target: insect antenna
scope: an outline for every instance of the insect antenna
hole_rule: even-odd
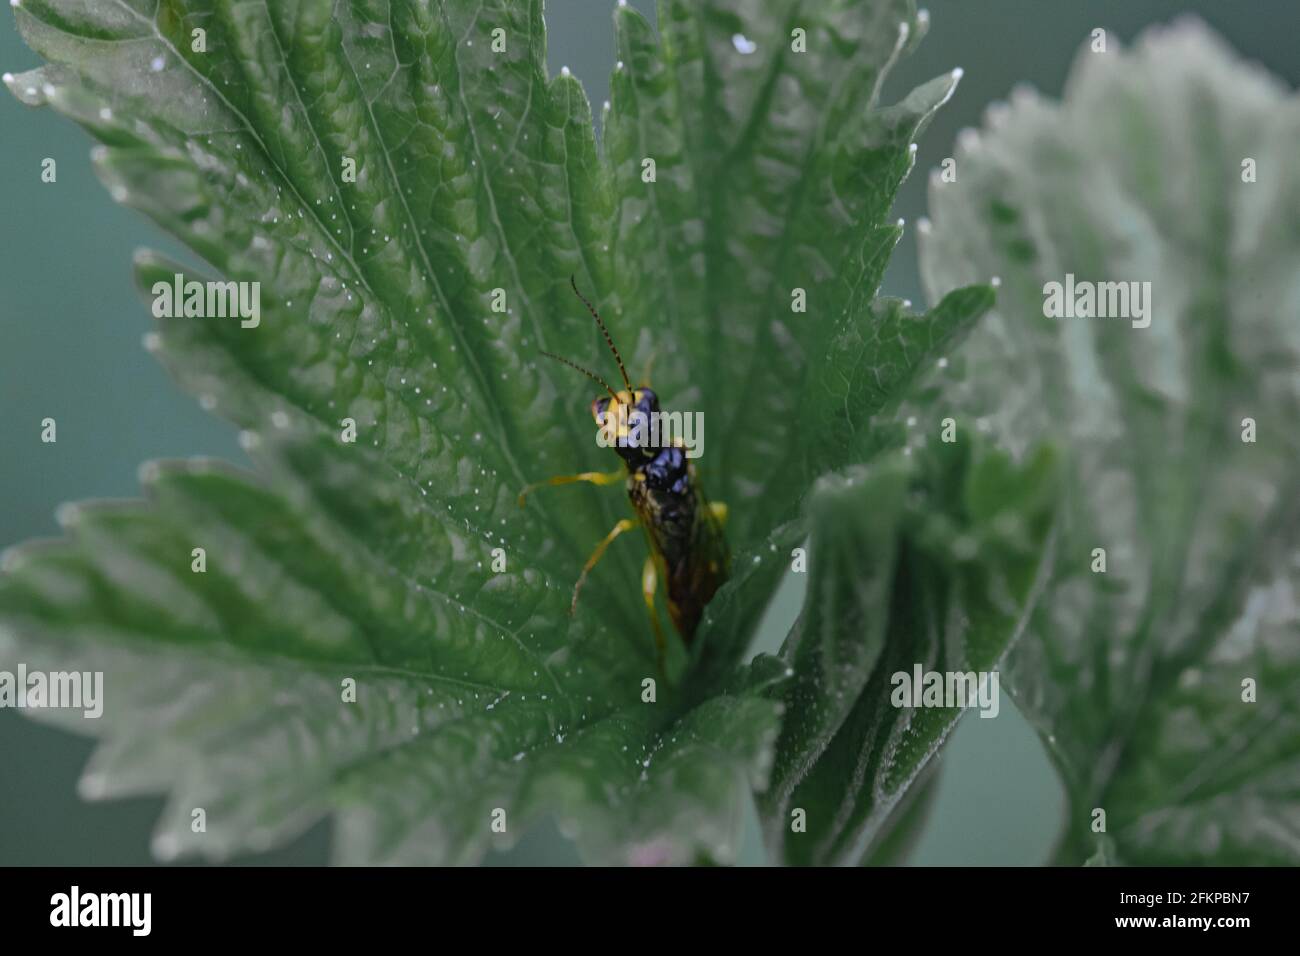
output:
[[[617,403],[618,399],[617,395],[611,387],[602,378],[573,362],[554,353],[544,350],[540,350],[542,354],[560,362],[582,373],[605,388],[613,400]]]
[[[605,340],[619,367],[621,376],[630,395],[635,393],[619,353],[607,329],[598,313],[592,304],[578,289],[575,278],[571,274],[571,285],[576,295],[584,304],[595,320],[604,336]]]

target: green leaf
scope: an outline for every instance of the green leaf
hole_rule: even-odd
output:
[[[1094,839],[1095,850],[1081,865],[1088,867],[1097,867],[1112,866],[1116,864],[1113,841],[1103,834],[1097,834]]]
[[[1002,276],[998,307],[939,381],[945,405],[965,421],[976,417],[1010,449],[1052,436],[1067,455],[1068,490],[1057,569],[1008,676],[1018,702],[1041,732],[1069,793],[1068,819],[1056,860],[1080,864],[1097,850],[1094,810],[1105,811],[1106,859],[1128,864],[1294,864],[1300,860],[1300,605],[1300,526],[1296,490],[1300,485],[1300,356],[1297,207],[1300,197],[1300,101],[1270,77],[1240,60],[1203,26],[1189,22],[1145,35],[1127,53],[1081,54],[1059,105],[1025,92],[990,114],[989,128],[957,155],[958,183],[932,183],[933,228],[922,240],[928,290],[935,295],[979,276]],[[1046,282],[1064,282],[1068,272],[1079,281],[1150,282],[1151,320],[1045,317]],[[1105,573],[1094,572],[1096,548],[1106,549]],[[1256,441],[1243,441],[1247,417],[1255,423]]]
[[[912,0],[865,0],[828,5],[664,2],[659,39],[632,9],[615,11],[619,56],[600,148],[578,80],[546,76],[541,0],[319,4],[26,0],[15,9],[19,31],[49,65],[6,81],[17,97],[74,118],[98,140],[94,165],[115,198],[141,211],[201,256],[203,269],[184,268],[150,251],[136,254],[137,281],[148,298],[175,280],[258,283],[261,313],[252,328],[232,319],[163,318],[145,343],[204,406],[241,426],[255,473],[202,462],[148,467],[146,502],[69,508],[65,541],[16,551],[0,584],[0,655],[106,672],[110,702],[101,722],[72,724],[104,739],[85,778],[91,796],[166,790],[172,797],[157,834],[158,852],[225,856],[274,844],[333,814],[337,860],[470,863],[550,814],[591,859],[618,863],[734,860],[745,801],[765,784],[781,705],[737,664],[804,524],[799,503],[814,476],[861,453],[803,424],[829,393],[846,412],[836,425],[864,430],[985,307],[980,292],[958,295],[924,318],[872,304],[897,228],[884,224],[895,190],[912,165],[911,142],[957,82],[944,75],[890,108],[877,101],[886,71],[924,32]],[[733,573],[708,610],[689,658],[677,641],[653,705],[642,698],[656,664],[638,585],[641,553],[621,541],[594,572],[573,619],[568,599],[586,556],[626,509],[619,493],[582,486],[549,490],[516,507],[522,486],[553,475],[612,468],[589,416],[592,383],[538,356],[543,348],[613,375],[602,337],[568,287],[571,274],[599,307],[637,378],[650,369],[666,409],[707,412],[709,438],[699,474],[712,500],[729,502]],[[828,389],[820,371],[833,365],[853,383]],[[189,813],[205,807],[207,832],[192,834]],[[204,548],[206,571],[191,571],[193,548]],[[357,681],[356,703],[342,700],[344,679]],[[491,829],[495,809],[506,811],[507,832]]]
[[[857,359],[868,376],[883,369],[882,391],[896,395],[906,384],[905,372],[930,357],[920,343],[934,344],[977,317],[987,304],[976,296],[941,316],[895,316],[915,327],[911,334],[872,336],[880,317],[871,306],[898,231],[885,221],[897,187],[912,168],[914,139],[957,84],[959,71],[926,83],[894,107],[879,106],[879,89],[891,64],[923,35],[927,21],[908,0],[864,0],[824,5],[666,0],[661,5],[659,43],[642,17],[625,7],[616,14],[620,65],[614,73],[604,141],[616,193],[613,255],[615,309],[655,317],[655,328],[637,344],[637,368],[655,354],[661,396],[675,407],[703,409],[714,439],[702,470],[711,494],[731,504],[730,536],[746,545],[797,514],[800,499],[816,475],[851,461],[846,449],[824,454],[809,425],[827,389],[823,368]],[[853,389],[854,415],[869,413],[885,396],[861,396]],[[643,182],[644,160],[654,159],[656,184]],[[793,31],[804,30],[808,52],[794,51]],[[845,357],[849,336],[872,346]],[[802,291],[806,311],[794,310],[795,290]],[[795,415],[791,401],[807,400]]]
[[[577,626],[567,637],[552,622],[564,617],[567,587],[549,587],[533,568],[487,576],[488,547],[432,510],[418,489],[398,479],[373,454],[318,437],[273,435],[250,448],[263,473],[274,477],[275,493],[230,467],[201,461],[145,467],[148,503],[70,505],[59,515],[71,540],[10,551],[0,601],[4,621],[23,637],[0,651],[34,669],[102,670],[107,676],[105,716],[93,722],[64,710],[32,710],[30,714],[105,737],[82,782],[88,797],[124,796],[169,786],[172,796],[154,840],[161,857],[189,851],[217,857],[286,840],[332,809],[339,814],[337,859],[342,862],[471,862],[492,845],[505,846],[545,813],[554,813],[591,859],[609,862],[691,862],[700,852],[730,860],[738,847],[739,810],[751,786],[762,782],[777,706],[754,696],[722,695],[676,717],[640,701],[640,684],[617,684],[620,664],[603,637]],[[489,825],[495,808],[507,809],[508,836],[495,836]],[[191,833],[191,810],[207,811],[207,832]],[[205,547],[205,572],[192,572],[191,548]],[[355,681],[355,703],[343,702],[346,680]]]
[[[861,861],[861,865],[878,866],[904,865],[920,837],[926,820],[938,795],[939,761],[931,762],[926,772],[905,792],[881,826],[872,847]]]
[[[812,497],[809,584],[803,612],[780,654],[789,678],[773,689],[787,707],[770,783],[761,803],[769,841],[785,861],[798,864],[847,863],[891,850],[877,850],[906,810],[899,805],[964,711],[958,707],[897,706],[892,699],[896,674],[911,679],[912,671],[993,672],[1021,632],[1036,603],[1052,559],[1050,536],[1056,472],[1053,453],[1045,447],[1020,466],[999,452],[981,452],[975,439],[911,449],[818,483]],[[803,810],[804,830],[792,828],[796,810]]]
[[[865,460],[897,439],[873,419],[877,414],[890,411],[892,403],[908,395],[911,386],[934,361],[952,349],[974,325],[976,320],[993,304],[993,292],[989,286],[975,286],[951,292],[925,317],[911,315],[902,300],[878,299],[839,328],[825,356],[824,373],[806,407],[805,416],[815,432],[810,438],[815,459],[827,462]]]

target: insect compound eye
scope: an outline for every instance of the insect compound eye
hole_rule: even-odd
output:
[[[643,388],[638,390],[637,395],[637,406],[648,411],[657,411],[659,407],[657,394],[652,390],[648,388]]]
[[[594,419],[598,425],[603,425],[610,400],[608,397],[599,397],[592,402],[591,411]]]

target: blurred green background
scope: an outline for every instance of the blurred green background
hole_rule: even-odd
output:
[[[88,136],[50,111],[27,109],[0,91],[0,219],[4,228],[4,255],[0,259],[0,548],[57,531],[53,511],[64,500],[135,495],[137,465],[145,459],[205,454],[245,462],[232,427],[202,412],[193,399],[179,391],[139,343],[153,320],[131,286],[130,253],[141,244],[190,258],[144,218],[113,203],[90,171]],[[1146,26],[1195,12],[1244,54],[1294,86],[1300,81],[1300,3],[1295,0],[980,0],[931,0],[931,32],[916,54],[898,66],[885,88],[885,101],[897,99],[916,84],[960,65],[966,72],[960,88],[920,142],[917,171],[901,190],[895,211],[910,224],[925,211],[925,172],[950,154],[958,130],[979,124],[985,107],[1024,81],[1056,97],[1079,45],[1097,25],[1127,43]],[[945,750],[939,795],[911,863],[937,865],[1042,863],[1049,853],[1063,807],[1062,793],[1033,732],[1005,700],[998,720],[964,719]],[[0,864],[150,864],[149,837],[162,798],[87,804],[76,795],[76,782],[92,745],[0,710]],[[547,13],[551,70],[567,65],[582,80],[595,106],[606,98],[613,61],[612,0],[549,0]],[[283,849],[239,862],[322,864],[328,856],[329,826],[322,823]],[[498,863],[574,862],[574,854],[559,836],[543,827]],[[921,301],[914,243],[907,236],[895,254],[883,291]],[[17,73],[39,63],[18,37],[8,10],[0,18],[0,70]],[[760,641],[773,648],[797,611],[800,586],[792,578],[779,592]],[[55,417],[59,441],[48,446],[39,441],[40,420]],[[743,860],[762,862],[752,820]],[[44,157],[57,159],[57,183],[39,181]],[[653,0],[631,0],[653,20]]]

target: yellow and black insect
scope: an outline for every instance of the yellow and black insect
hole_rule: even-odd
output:
[[[529,492],[538,487],[579,482],[603,485],[624,481],[636,517],[621,519],[590,555],[574,587],[571,614],[587,577],[616,537],[640,525],[645,531],[650,551],[642,572],[642,593],[655,635],[658,659],[662,670],[666,644],[655,606],[657,583],[666,583],[666,601],[672,622],[685,643],[690,645],[704,609],[728,575],[730,556],[722,526],[726,517],[726,504],[707,502],[693,465],[687,456],[680,436],[662,443],[660,430],[643,427],[660,411],[658,397],[647,385],[633,389],[621,357],[597,311],[578,289],[571,276],[572,289],[594,317],[619,368],[625,389],[616,392],[604,379],[569,360],[549,352],[542,353],[583,373],[603,387],[609,395],[596,398],[590,407],[595,423],[617,442],[611,442],[626,467],[609,473],[589,472],[560,476],[528,486],[518,497],[522,507]]]

